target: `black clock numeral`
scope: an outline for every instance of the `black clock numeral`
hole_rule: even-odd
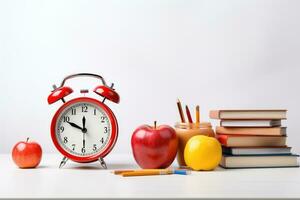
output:
[[[96,151],[97,149],[97,145],[95,144],[93,144],[93,151]]]
[[[95,116],[97,111],[95,107],[94,112],[94,114]]]
[[[71,111],[71,115],[76,115],[76,108],[72,108]]]
[[[58,133],[63,133],[64,129],[64,126],[60,126],[58,130],[60,132]]]
[[[108,133],[108,127],[104,127],[104,133]]]
[[[104,138],[102,137],[100,141],[103,145],[104,142]]]
[[[64,142],[63,140],[64,144],[68,143],[68,137],[64,137]]]
[[[82,153],[85,153],[86,151],[85,147],[84,146],[81,150]]]
[[[105,118],[105,116],[101,116],[101,123],[104,123],[105,121],[106,116]]]
[[[68,116],[64,116],[63,118],[63,122],[69,122],[70,121],[70,117]]]
[[[85,104],[83,107],[82,105],[82,112],[88,112],[88,108]]]
[[[75,150],[75,146],[77,145],[73,144],[72,145],[72,150],[74,151]]]

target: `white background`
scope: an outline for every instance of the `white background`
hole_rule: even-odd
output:
[[[226,108],[288,108],[288,142],[294,149],[296,153],[300,153],[299,109],[300,97],[299,92],[300,60],[300,1],[278,0],[269,1],[265,0],[223,1],[190,1],[186,0],[166,1],[106,1],[72,0],[68,1],[54,0],[50,1],[34,0],[24,1],[0,0],[0,83],[1,87],[0,120],[1,128],[0,153],[9,153],[16,142],[29,137],[39,142],[45,152],[56,152],[50,137],[49,128],[52,116],[62,103],[47,105],[47,97],[50,93],[52,84],[59,84],[63,77],[72,73],[83,72],[100,73],[108,83],[115,82],[115,87],[121,97],[120,105],[108,103],[118,117],[120,128],[120,137],[113,152],[130,153],[130,138],[133,131],[137,126],[145,123],[150,124],[156,119],[161,124],[173,125],[179,119],[175,100],[179,98],[192,109],[200,103],[202,119],[208,121],[208,110]],[[67,83],[77,91],[81,88],[94,88],[98,83],[94,80],[79,79]]]

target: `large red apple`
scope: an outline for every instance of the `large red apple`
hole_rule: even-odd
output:
[[[29,138],[28,137],[26,142],[18,142],[13,148],[12,153],[12,157],[16,165],[20,167],[21,168],[34,168],[38,166],[41,160],[42,156],[42,149],[40,145],[38,143],[34,142],[28,142]]]
[[[131,144],[134,157],[136,161],[141,168],[166,168],[170,166],[174,160],[177,152],[178,142],[177,136],[175,130],[171,127],[167,125],[156,126],[156,122],[154,122],[154,127],[147,125],[143,125],[137,128],[134,132],[131,139]]]

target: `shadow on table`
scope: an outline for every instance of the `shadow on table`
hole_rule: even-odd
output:
[[[61,169],[80,170],[106,170],[102,168],[100,164],[96,163],[89,164],[89,163],[87,164],[74,164],[67,166],[65,166]],[[124,169],[132,169],[133,166],[132,165],[122,164],[111,164],[107,163],[107,170]]]
[[[115,163],[113,164],[108,164],[108,169],[134,169],[132,168],[136,169],[140,167],[134,165],[126,164],[118,163],[120,164]]]

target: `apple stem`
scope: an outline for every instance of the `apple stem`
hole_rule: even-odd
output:
[[[29,137],[27,137],[26,144],[29,140]]]
[[[156,130],[157,122],[157,121],[154,121],[154,127]]]

